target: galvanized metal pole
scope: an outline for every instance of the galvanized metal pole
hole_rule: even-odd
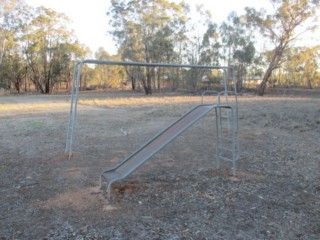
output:
[[[73,123],[72,118],[74,110],[74,103],[75,81],[77,74],[77,72],[78,62],[74,64],[72,81],[71,84],[71,88],[70,105],[70,111],[69,116],[68,129],[66,141],[66,145],[65,154],[69,153],[71,151],[70,144],[71,135],[71,130],[73,127]]]

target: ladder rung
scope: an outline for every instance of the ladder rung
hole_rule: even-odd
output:
[[[234,162],[233,161],[233,159],[230,159],[219,155],[218,157],[226,161]]]
[[[231,122],[232,120],[233,119],[227,116],[222,116],[221,115],[220,120],[222,119],[223,120],[227,120]]]
[[[218,145],[218,150],[221,149],[226,151],[233,152],[233,150],[232,149],[219,146]]]
[[[233,142],[234,139],[230,138],[222,137],[219,136],[219,140],[225,140]]]
[[[227,128],[220,128],[220,134],[225,135],[231,135],[232,134],[232,130],[228,130]]]
[[[220,122],[220,127],[225,126],[227,126],[231,128],[232,126],[233,128],[233,124],[228,122]]]

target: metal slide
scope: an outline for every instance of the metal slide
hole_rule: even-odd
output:
[[[161,132],[133,153],[126,158],[120,163],[113,168],[102,173],[100,179],[100,186],[102,186],[102,181],[106,180],[107,184],[107,195],[110,200],[111,193],[111,184],[119,180],[123,179],[129,175],[139,167],[147,160],[177,137],[179,135],[186,130],[192,125],[207,114],[211,110],[218,106],[217,105],[209,104],[201,104],[192,109],[187,113],[175,122]]]

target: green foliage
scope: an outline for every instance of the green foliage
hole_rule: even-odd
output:
[[[32,20],[25,32],[23,39],[25,43],[24,52],[31,70],[31,80],[35,85],[36,89],[42,93],[50,93],[57,81],[58,76],[65,70],[68,68],[67,64],[71,59],[72,52],[68,51],[70,48],[69,42],[72,37],[72,33],[66,28],[69,19],[64,15],[43,7],[40,7],[34,10]]]
[[[236,66],[237,72],[237,88],[241,91],[243,81],[246,78],[249,65],[251,65],[254,59],[256,51],[254,44],[254,40],[252,34],[248,30],[245,25],[245,21],[244,16],[240,17],[234,12],[229,14],[226,22],[223,22],[220,28],[220,31],[223,42],[223,59],[228,65],[232,65]]]
[[[94,67],[93,76],[90,82],[89,81],[89,86],[97,88],[119,88],[125,83],[124,79],[126,75],[125,74],[125,70],[122,66],[108,65],[98,65]],[[95,58],[98,60],[106,60],[119,61],[121,57],[117,56],[110,56],[108,52],[102,48],[99,48],[97,52],[95,54]]]
[[[307,86],[311,88],[319,85],[319,47],[294,49],[292,44],[303,32],[314,30],[317,26],[317,10],[320,2],[312,0],[270,0],[274,7],[274,13],[268,13],[264,10],[258,11],[252,8],[246,8],[246,15],[240,17],[233,11],[220,26],[212,21],[211,13],[202,5],[196,6],[196,13],[184,2],[165,0],[111,0],[111,7],[108,12],[110,18],[111,34],[118,44],[118,55],[110,56],[107,51],[101,48],[95,54],[95,59],[119,60],[149,62],[178,63],[201,65],[234,65],[237,69],[237,87],[241,88],[244,79],[264,75],[259,91],[262,95],[267,83],[284,83]],[[70,88],[74,61],[86,58],[91,51],[79,43],[68,26],[69,20],[67,16],[44,7],[32,8],[22,0],[0,0],[0,85],[18,92],[34,90],[43,93],[50,93],[61,88]],[[81,79],[81,88],[122,88],[130,85],[134,91],[142,87],[146,94],[151,94],[153,90],[185,88],[194,91],[200,88],[217,86],[221,80],[221,76],[213,71],[191,69],[99,66],[84,66]],[[262,40],[274,48],[262,53],[256,53],[254,29],[260,31]]]
[[[314,47],[308,48],[294,48],[288,53],[287,60],[285,67],[287,74],[286,79],[292,80],[286,84],[293,84],[297,86],[306,86],[311,89],[315,85],[319,85],[319,81],[318,74],[320,55],[319,56],[320,50],[320,45]]]
[[[122,0],[111,0],[112,7],[108,13],[112,17],[110,22],[113,28],[111,32],[119,47],[122,59],[131,61],[154,62],[172,62],[175,57],[174,47],[177,38],[179,40],[179,34],[183,34],[183,27],[186,20],[184,13],[186,8],[184,3],[177,4],[166,0],[155,0],[151,1],[139,0],[134,1]],[[155,69],[147,68],[143,72],[145,76],[139,79],[142,84],[146,94],[152,94],[152,84],[155,80]],[[134,76],[135,74],[126,68],[128,75]],[[133,84],[137,79],[132,79]]]
[[[267,84],[274,70],[280,67],[285,62],[283,61],[287,50],[290,49],[290,45],[299,36],[304,32],[314,30],[317,26],[317,10],[319,5],[319,1],[307,0],[270,0],[274,4],[275,14],[267,14],[263,11],[259,12],[252,8],[246,8],[246,14],[248,27],[254,27],[259,30],[263,37],[268,39],[274,44],[274,48],[271,55],[270,55],[268,68],[266,70],[261,84],[259,87],[259,94],[263,95]],[[303,26],[307,21],[314,24]],[[300,27],[304,28],[301,32],[297,32]]]
[[[3,0],[5,4],[0,6],[0,64],[1,62],[0,82],[5,83],[8,89],[15,88],[19,93],[22,89],[22,85],[24,82],[24,91],[30,90],[30,82],[34,85],[34,89],[42,93],[51,93],[56,84],[63,81],[68,83],[71,78],[72,67],[74,60],[84,57],[85,50],[78,43],[72,33],[68,28],[69,20],[65,15],[43,7],[40,7],[35,9],[25,4],[23,0],[9,1]]]

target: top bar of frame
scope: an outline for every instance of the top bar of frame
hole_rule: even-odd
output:
[[[84,63],[91,64],[99,64],[112,65],[131,66],[137,66],[156,67],[174,67],[191,68],[210,69],[229,69],[233,67],[231,65],[230,67],[224,66],[218,66],[200,65],[196,65],[178,64],[158,63],[137,62],[115,61],[103,60],[84,59],[86,60],[79,61],[78,64],[86,64]]]

